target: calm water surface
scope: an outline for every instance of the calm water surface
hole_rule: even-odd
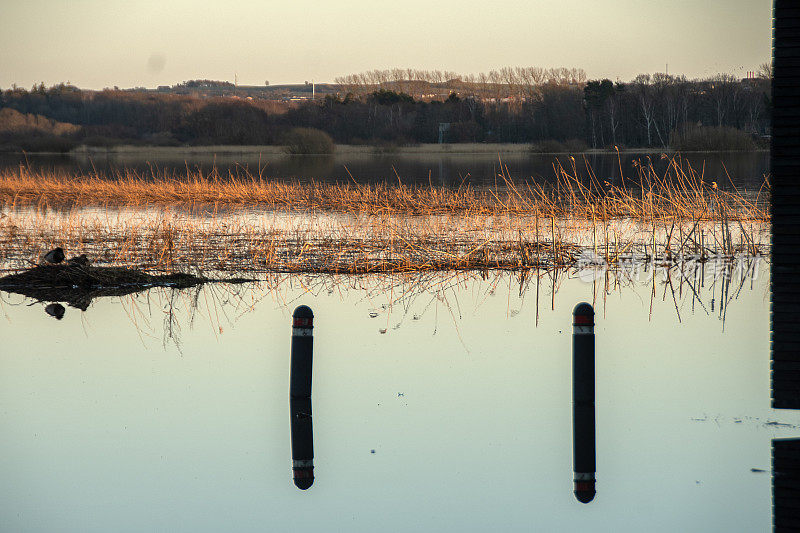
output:
[[[710,281],[696,293],[674,282],[675,297],[661,278],[605,287],[578,277],[548,281],[521,288],[513,277],[408,278],[393,287],[377,278],[290,277],[256,286],[208,286],[198,291],[155,290],[133,297],[95,300],[85,313],[69,307],[61,322],[45,315],[42,304],[0,292],[0,509],[3,530],[19,532],[264,531],[767,531],[771,528],[770,439],[800,435],[800,413],[770,409],[768,268],[762,268],[721,311],[719,286]],[[571,309],[580,300],[594,301],[597,312],[597,497],[588,506],[577,502],[572,492]],[[313,390],[315,483],[307,492],[296,489],[291,480],[288,399],[291,312],[300,303],[312,307],[316,316]]]
[[[457,187],[464,182],[479,186],[494,186],[502,165],[514,179],[533,178],[538,181],[552,180],[554,175],[553,164],[559,162],[565,167],[572,165],[568,155],[544,155],[520,153],[492,154],[392,154],[382,155],[360,154],[338,154],[331,156],[295,156],[224,153],[201,153],[184,155],[142,154],[100,154],[90,156],[0,155],[0,168],[18,168],[21,163],[38,169],[88,173],[108,175],[121,168],[129,168],[145,174],[158,170],[181,174],[188,168],[209,171],[216,167],[221,173],[247,171],[274,179],[312,179],[339,182],[355,180],[364,183],[388,181]],[[769,156],[768,152],[738,153],[716,153],[688,154],[684,159],[700,174],[724,187],[729,185],[729,179],[739,187],[755,189],[761,186],[764,174],[769,173]],[[614,154],[577,155],[576,162],[578,176],[588,177],[586,165],[590,165],[597,178],[619,184],[621,171],[626,178],[636,178],[635,160],[644,164],[652,162],[657,172],[662,175],[668,163],[658,151],[651,154],[624,154],[619,158]]]

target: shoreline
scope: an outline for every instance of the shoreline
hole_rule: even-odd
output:
[[[370,145],[337,145],[333,154],[307,154],[313,156],[331,156],[356,154],[376,156],[409,155],[459,155],[482,154],[512,154],[538,156],[567,155],[648,154],[660,153],[673,154],[677,151],[670,148],[626,148],[618,151],[607,149],[590,149],[580,152],[561,151],[557,152],[533,152],[529,143],[459,143],[455,144],[422,144],[410,146],[385,147]],[[243,146],[233,145],[183,146],[171,147],[155,146],[118,145],[113,147],[98,147],[80,146],[66,153],[56,152],[8,152],[8,154],[51,155],[82,157],[103,155],[150,156],[167,156],[178,157],[220,155],[229,156],[234,155],[256,157],[260,155],[271,156],[289,156],[281,145]],[[687,151],[681,153],[762,153],[770,151],[766,148],[746,152],[736,151]]]

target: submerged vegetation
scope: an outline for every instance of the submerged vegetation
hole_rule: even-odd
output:
[[[672,158],[665,174],[658,175],[648,160],[637,165],[637,175],[614,184],[598,179],[587,164],[570,159],[554,163],[555,180],[548,184],[513,179],[504,167],[495,187],[483,189],[467,185],[457,188],[381,184],[377,185],[280,182],[262,180],[257,174],[222,175],[189,170],[181,177],[158,174],[144,176],[122,171],[113,179],[36,172],[25,168],[0,174],[0,262],[8,269],[20,269],[30,257],[55,246],[86,252],[97,264],[134,267],[154,271],[203,273],[212,271],[229,275],[290,272],[351,274],[459,270],[517,270],[596,267],[621,268],[628,264],[725,261],[768,254],[768,181],[757,191],[723,190],[678,157]]]

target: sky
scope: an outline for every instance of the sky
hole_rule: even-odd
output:
[[[583,67],[589,77],[628,81],[638,74],[668,71],[694,78],[725,72],[743,76],[769,59],[771,51],[771,0],[606,0],[494,0],[463,0],[383,2],[374,0],[304,1],[228,1],[3,0],[0,4],[0,89],[16,84],[27,88],[42,81],[47,85],[68,81],[82,88],[124,87],[170,85],[189,79],[216,79],[252,85],[333,81],[335,77],[375,69],[408,68],[448,70],[464,74],[484,72],[506,66]]]

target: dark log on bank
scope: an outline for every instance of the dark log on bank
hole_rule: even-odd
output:
[[[108,296],[122,296],[146,290],[155,287],[168,287],[182,289],[193,287],[212,280],[188,274],[178,273],[162,275],[151,275],[138,270],[116,267],[106,267],[86,266],[79,264],[63,263],[59,264],[42,264],[20,273],[10,275],[0,278],[0,290],[11,293],[20,294],[40,301],[55,302],[63,302],[68,305],[85,311],[94,298]],[[247,280],[224,280],[234,283]]]

